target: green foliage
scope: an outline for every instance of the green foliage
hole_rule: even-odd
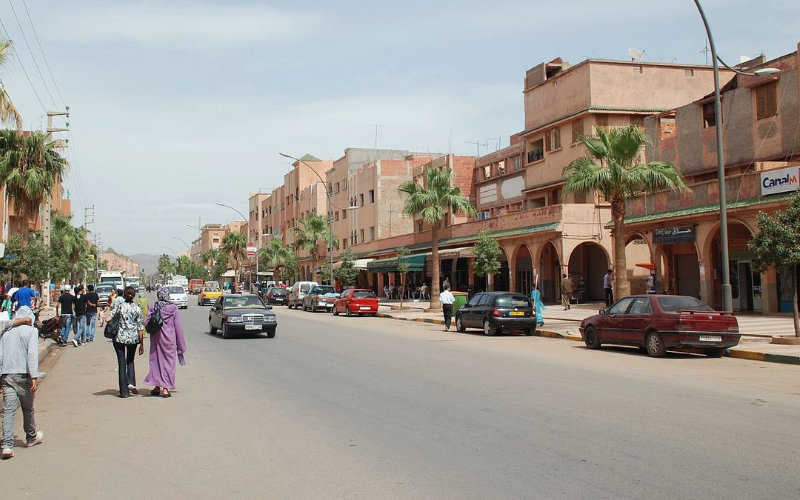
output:
[[[187,278],[192,279],[197,278],[205,280],[209,278],[210,275],[208,270],[204,267],[192,261],[189,257],[182,255],[177,260],[174,265],[175,269],[175,274],[187,276]]]
[[[778,269],[786,269],[800,264],[800,193],[794,195],[786,208],[771,214],[761,211],[756,216],[757,233],[747,245],[755,255],[754,266],[759,272],[764,272],[769,266],[774,266]]]
[[[502,251],[498,242],[491,234],[488,230],[482,229],[479,234],[478,240],[475,245],[473,251],[475,257],[474,270],[476,275],[480,276],[495,275],[500,271],[501,265],[500,258]]]
[[[51,278],[56,281],[73,277],[79,281],[83,281],[87,271],[94,268],[94,260],[89,258],[96,253],[96,248],[87,240],[87,231],[82,227],[74,227],[70,218],[59,214],[54,214],[51,219]]]
[[[405,246],[397,248],[397,266],[398,272],[404,275],[409,271],[410,265],[407,260],[408,255],[410,254],[410,250]]]
[[[342,254],[340,266],[334,270],[334,277],[340,281],[345,286],[354,284],[357,282],[359,271],[355,266],[356,259],[353,253],[348,249]]]
[[[425,172],[426,179],[425,187],[413,181],[407,181],[399,187],[399,191],[407,195],[402,213],[412,216],[420,216],[431,225],[438,227],[448,212],[452,214],[463,213],[469,216],[474,216],[477,212],[467,197],[463,195],[458,187],[452,187],[452,171],[448,168],[441,169],[426,167]]]
[[[319,247],[320,241],[324,243],[326,248],[332,245],[334,248],[338,248],[338,240],[330,234],[326,218],[321,215],[312,213],[298,220],[297,226],[292,229],[295,241],[294,245],[296,249],[307,249],[312,259],[314,268],[318,267],[318,259]]]
[[[240,266],[240,262],[246,258],[247,238],[246,234],[239,232],[232,232],[224,235],[219,251],[225,256],[227,261],[233,260],[235,274],[233,282],[236,283]]]
[[[281,274],[283,281],[287,281],[291,277],[292,279],[296,279],[298,275],[299,271],[299,259],[293,252],[289,252],[286,257],[284,263]]]
[[[167,254],[161,254],[159,258],[157,273],[161,280],[165,282],[169,276],[175,275],[175,265]]]
[[[294,258],[294,252],[289,248],[285,246],[281,239],[272,238],[266,245],[258,251],[259,267],[260,269],[274,272],[276,281],[282,280],[282,276],[291,274],[286,273],[286,265],[288,261]]]
[[[34,282],[44,282],[47,278],[47,273],[49,265],[49,252],[39,235],[33,235],[26,241],[20,234],[14,234],[9,237],[5,252],[5,257],[0,259],[2,267],[16,277],[24,276],[28,279]]]

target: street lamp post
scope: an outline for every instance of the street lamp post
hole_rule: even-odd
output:
[[[249,223],[249,218],[244,216],[244,214],[237,209],[229,205],[221,203],[216,203],[216,205],[231,209],[240,215],[244,221]],[[258,256],[256,252],[256,278],[258,275]],[[252,276],[250,272],[248,272],[251,288],[252,286]],[[251,271],[252,268],[249,267],[249,258],[248,260],[248,267]],[[248,242],[249,240],[249,235],[246,234]],[[235,271],[238,273],[238,270]]]
[[[332,208],[340,209],[332,201],[331,194],[326,181],[322,177],[313,167],[304,161],[287,154],[279,152],[279,155],[283,157],[288,158],[306,165],[319,179],[325,188],[325,192],[328,200],[329,208],[327,216],[328,220],[329,236],[328,246],[329,262],[329,281],[331,286],[334,286],[333,275],[333,229],[332,225],[333,221]]]
[[[713,68],[715,121],[716,137],[718,185],[720,209],[721,260],[722,282],[721,287],[724,311],[733,311],[732,296],[732,289],[730,281],[729,258],[729,245],[727,219],[727,202],[722,121],[719,74],[719,58],[717,54],[715,44],[708,21],[699,0],[694,0],[703,22],[706,31],[712,58]],[[727,68],[737,73],[749,76],[767,76],[777,74],[779,70],[771,68],[765,68],[752,73],[746,73],[735,69],[725,64]]]

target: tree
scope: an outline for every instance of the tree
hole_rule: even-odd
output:
[[[627,276],[627,266],[625,252],[624,220],[626,199],[637,197],[643,193],[653,194],[658,191],[667,190],[678,192],[688,189],[679,171],[669,162],[654,161],[642,164],[638,163],[645,147],[649,141],[644,132],[636,125],[614,128],[606,132],[601,126],[596,128],[597,136],[583,136],[578,139],[587,149],[587,154],[573,161],[563,169],[563,175],[565,179],[564,192],[589,193],[600,192],[610,204],[614,228],[614,251],[615,297],[629,296],[630,288]]]
[[[240,264],[246,257],[247,235],[240,232],[232,232],[225,235],[223,238],[220,248],[221,253],[234,263],[234,273],[233,290],[237,290],[238,275]]]
[[[47,275],[50,263],[50,253],[44,244],[40,236],[36,234],[29,236],[26,240],[21,234],[14,234],[9,237],[4,256],[1,260],[2,267],[10,272],[12,276],[24,276],[32,282],[41,282],[47,279]]]
[[[12,102],[4,86],[0,85],[0,122],[5,123],[15,123],[18,134],[23,130],[23,125],[22,116]],[[6,39],[0,39],[0,68],[4,67],[8,59],[8,52],[11,47],[11,41]]]
[[[334,270],[334,276],[343,286],[352,285],[356,283],[358,279],[359,269],[356,268],[355,263],[356,259],[352,251],[348,249],[341,256],[341,263],[339,267]]]
[[[160,277],[162,281],[166,281],[168,277],[173,275],[175,269],[173,264],[170,258],[167,254],[163,254],[159,256],[157,272]]]
[[[484,229],[479,232],[478,240],[473,250],[475,258],[474,269],[476,275],[489,277],[487,281],[489,291],[493,290],[493,285],[491,277],[498,273],[501,267],[501,263],[499,259],[502,251],[498,242],[491,234],[488,230]]]
[[[313,269],[318,268],[318,254],[320,240],[325,244],[326,248],[330,248],[331,244],[334,248],[338,248],[338,240],[332,236],[328,230],[326,218],[321,215],[312,213],[298,220],[298,226],[293,228],[296,249],[307,249],[312,259]]]
[[[410,252],[407,247],[399,247],[397,250],[397,268],[400,275],[401,284],[400,299],[400,309],[403,310],[403,301],[405,293],[406,277],[410,267],[407,258]]]
[[[45,133],[34,132],[24,137],[11,129],[0,130],[0,185],[5,184],[9,197],[13,198],[14,207],[22,214],[37,214],[39,206],[50,194],[54,185],[62,179],[69,163],[56,150],[62,145],[57,141],[50,141]]]
[[[431,225],[432,253],[432,262],[433,266],[430,309],[439,309],[441,305],[439,298],[439,289],[440,269],[438,232],[445,217],[460,212],[464,213],[469,216],[474,216],[477,212],[466,196],[462,195],[460,188],[452,186],[452,172],[450,168],[439,169],[426,166],[424,186],[412,181],[406,181],[399,187],[399,191],[407,195],[403,210],[404,215],[419,217]]]
[[[81,281],[85,272],[94,267],[93,261],[89,256],[93,254],[94,246],[87,240],[87,232],[85,228],[73,226],[71,218],[60,214],[54,214],[51,223],[51,246],[50,250],[51,260],[51,274],[55,280],[71,278],[75,281]]]
[[[800,193],[794,195],[785,209],[775,212],[771,215],[762,211],[757,214],[756,221],[758,232],[748,244],[749,249],[755,254],[754,267],[758,272],[763,272],[772,265],[778,270],[792,269],[793,294],[793,313],[795,337],[800,339],[800,315],[798,311],[797,275],[800,264],[800,203]]]
[[[287,261],[293,253],[291,249],[287,248],[281,240],[273,237],[264,247],[259,250],[258,255],[260,267],[266,270],[273,271],[275,282],[280,281],[282,275],[281,271],[285,266]]]

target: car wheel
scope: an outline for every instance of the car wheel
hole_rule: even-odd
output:
[[[596,333],[593,327],[590,326],[585,329],[584,334],[584,340],[585,344],[588,349],[598,349],[601,345],[598,338]]]
[[[524,335],[527,336],[532,336],[534,332],[534,329],[532,328],[525,328],[523,331]]]
[[[466,326],[463,324],[461,316],[457,316],[456,319],[456,327],[457,331],[461,333],[465,333],[466,331]]]
[[[347,317],[351,317],[352,316],[352,312],[349,306],[346,306],[345,311],[345,313]]]
[[[652,357],[663,357],[666,353],[666,349],[660,336],[657,332],[652,331],[647,334],[645,342],[645,346],[648,354]]]
[[[494,336],[496,333],[496,328],[492,327],[488,319],[485,319],[483,323],[483,328],[485,335],[490,336]]]
[[[217,329],[216,328],[212,326],[211,320],[209,318],[209,330],[210,334],[214,335],[217,333]]]
[[[311,308],[311,312],[315,313],[317,312],[316,305],[314,304],[312,304]]]
[[[276,334],[276,330],[274,329],[267,332],[267,337],[270,338],[274,338]]]
[[[377,317],[377,312],[373,313],[371,313],[372,318],[373,317]]]
[[[338,310],[334,307],[332,311],[332,313],[334,316],[338,316],[339,314]]]
[[[231,333],[230,335],[229,329],[227,323],[223,323],[222,326],[222,334],[223,338],[227,339],[231,338]]]
[[[705,350],[704,348],[704,352],[708,357],[715,358],[720,358],[724,355],[725,349],[726,348],[706,348]]]

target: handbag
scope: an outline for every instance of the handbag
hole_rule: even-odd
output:
[[[118,312],[112,316],[112,317],[107,323],[104,329],[104,337],[111,339],[115,339],[120,327],[121,320],[121,316],[119,312]]]
[[[150,334],[154,334],[160,330],[163,324],[163,319],[160,312],[160,306],[157,301],[145,326],[145,330]]]

